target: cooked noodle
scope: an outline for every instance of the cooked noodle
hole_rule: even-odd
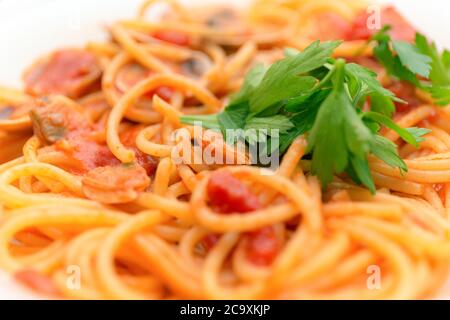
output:
[[[366,4],[355,1],[259,0],[247,11],[239,12],[225,8],[187,9],[173,1],[146,0],[135,20],[118,21],[111,28],[112,42],[88,44],[78,59],[86,68],[83,81],[54,84],[58,90],[35,84],[46,70],[38,70],[47,56],[28,69],[25,82],[35,90],[17,91],[0,87],[0,105],[24,108],[17,116],[0,120],[0,225],[0,267],[45,294],[56,293],[66,298],[104,299],[410,299],[434,297],[446,282],[450,255],[450,109],[433,106],[427,97],[416,96],[421,105],[397,115],[396,122],[404,128],[419,125],[432,129],[419,149],[401,144],[396,133],[386,131],[385,136],[397,144],[410,170],[404,174],[374,158],[369,161],[378,190],[376,196],[341,175],[323,192],[316,177],[310,175],[310,161],[302,160],[306,147],[305,137],[299,137],[290,147],[275,175],[264,175],[265,169],[243,165],[216,165],[175,163],[171,156],[180,140],[172,140],[172,134],[182,127],[191,132],[195,129],[180,123],[179,116],[185,114],[214,114],[222,109],[229,94],[238,90],[248,69],[257,62],[272,63],[281,58],[284,47],[303,48],[317,38],[328,36],[317,26],[324,13],[344,22],[353,20]],[[56,142],[44,132],[32,134],[28,105],[37,97],[67,89],[76,105],[69,108],[90,119],[89,144],[83,146],[86,136]],[[257,197],[262,206],[246,214],[234,212],[223,214],[210,204],[207,187],[216,172],[225,172]],[[355,60],[355,54],[370,58],[371,52],[362,39],[346,42],[335,52],[339,56]],[[170,9],[163,21],[145,19],[146,14],[156,2],[166,2]],[[103,164],[83,162],[92,148],[103,154],[110,151]],[[378,267],[382,285],[374,290],[370,285]],[[67,106],[74,102],[51,96],[50,103]],[[83,125],[72,118],[71,131]],[[95,57],[97,69],[92,69],[89,56]],[[145,174],[144,165],[154,166]],[[78,149],[69,144],[78,140]],[[275,246],[275,252],[265,252]],[[264,254],[274,255],[270,260]],[[143,166],[129,165],[138,162]]]

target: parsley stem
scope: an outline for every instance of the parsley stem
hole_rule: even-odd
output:
[[[336,70],[335,66],[330,64],[329,70],[330,70],[327,74],[313,89],[313,90],[317,90],[323,88],[332,78]]]
[[[334,71],[336,74],[334,78],[336,85],[339,87],[343,86],[345,81],[345,69],[346,61],[343,59],[338,59],[335,63],[335,69]]]

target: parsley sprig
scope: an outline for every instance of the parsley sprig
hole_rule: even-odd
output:
[[[374,35],[370,41],[376,43],[374,50],[374,55],[378,60],[386,69],[390,75],[400,80],[406,81],[421,89],[430,93],[435,100],[436,104],[444,106],[450,104],[450,52],[446,50],[441,54],[438,50],[435,43],[429,41],[426,37],[417,32],[415,43],[411,43],[393,40],[389,33],[390,27],[386,26]]]
[[[317,40],[302,52],[292,49],[286,50],[286,57],[267,68],[262,65],[257,65],[248,72],[244,84],[239,92],[232,96],[229,103],[221,113],[215,115],[185,116],[181,117],[181,121],[186,124],[194,124],[200,122],[205,127],[222,131],[225,136],[227,129],[278,129],[280,133],[279,144],[272,144],[270,151],[284,153],[293,141],[300,135],[306,135],[308,142],[308,155],[311,159],[311,172],[317,175],[325,188],[332,180],[334,175],[346,172],[356,183],[365,185],[373,194],[376,190],[369,166],[368,156],[373,155],[392,167],[407,171],[406,163],[399,157],[396,145],[379,134],[382,127],[393,129],[405,142],[418,147],[423,135],[429,133],[427,129],[413,128],[401,128],[392,121],[391,116],[395,110],[394,101],[404,103],[379,83],[374,72],[358,64],[348,63],[342,59],[332,59],[332,53],[342,42],[334,41],[321,43]],[[370,98],[371,104],[370,111],[363,111],[363,107]],[[246,141],[252,144],[259,141]]]

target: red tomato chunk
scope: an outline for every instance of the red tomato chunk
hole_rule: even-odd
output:
[[[189,36],[184,33],[176,31],[166,30],[159,30],[161,31],[156,31],[152,36],[156,39],[176,45],[181,46],[189,46],[191,42]]]
[[[247,257],[253,264],[261,266],[266,266],[271,264],[277,255],[280,245],[274,229],[273,227],[266,227],[259,230],[251,232],[247,234]]]
[[[25,74],[24,78],[26,86],[26,91],[31,94],[39,96],[53,94],[62,94],[71,98],[78,98],[87,92],[96,80],[98,80],[101,74],[101,70],[94,55],[86,51],[73,49],[68,49],[55,52],[48,58],[36,64]]]
[[[218,171],[213,173],[207,187],[208,196],[212,206],[218,211],[222,213],[234,213],[232,212],[244,213],[254,211],[260,208],[261,206],[259,199],[250,191],[248,187],[230,173],[225,171]]]
[[[226,171],[218,171],[213,173],[207,187],[207,192],[211,205],[219,212],[225,214],[234,212],[241,213],[248,213],[256,210],[262,207],[258,197],[251,192],[248,187],[230,173]],[[274,228],[270,226],[246,234],[247,242],[246,252],[249,260],[256,265],[265,266],[273,262],[279,250],[280,244],[276,236]],[[203,243],[207,249],[211,249],[220,238],[214,234],[210,234],[203,239]]]
[[[391,34],[394,40],[414,41],[416,30],[394,7],[389,6],[382,9],[381,14],[381,26],[388,25],[392,26]],[[369,13],[363,12],[355,18],[353,25],[346,38],[346,40],[366,40],[368,39],[379,30],[369,29],[368,22],[371,17]]]

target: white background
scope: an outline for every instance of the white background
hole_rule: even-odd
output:
[[[0,0],[0,85],[11,86],[20,86],[20,74],[24,68],[39,55],[61,46],[81,45],[88,40],[98,40],[103,39],[105,26],[110,22],[122,18],[128,18],[134,15],[141,0]],[[382,3],[394,3],[407,18],[412,21],[418,29],[437,41],[440,46],[450,48],[450,0],[378,0]],[[0,272],[0,299],[34,298],[28,292],[14,284],[9,277]],[[200,4],[223,3],[243,5],[248,4],[249,0],[186,0],[181,2],[189,4]]]

